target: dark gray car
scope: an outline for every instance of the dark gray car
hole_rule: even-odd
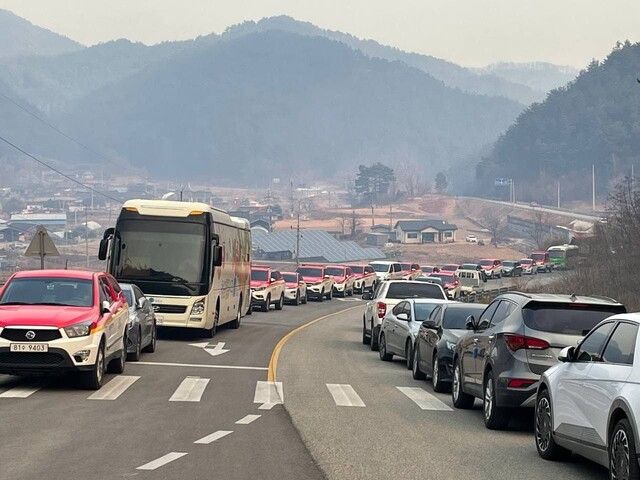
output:
[[[599,322],[608,316],[627,311],[623,305],[610,298],[591,296],[580,297],[573,295],[529,294],[513,292],[499,296],[490,303],[477,320],[471,315],[464,326],[470,331],[459,339],[454,350],[453,367],[452,397],[455,408],[471,408],[476,397],[484,400],[484,422],[488,429],[506,429],[511,415],[510,409],[516,407],[534,407],[540,375],[557,363],[560,350],[568,345],[574,345]]]
[[[132,361],[138,361],[142,352],[152,353],[156,350],[157,332],[156,318],[150,302],[136,285],[124,283],[120,283],[121,287],[129,305],[129,321],[127,335],[127,349],[128,359]]]

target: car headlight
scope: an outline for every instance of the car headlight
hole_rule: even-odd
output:
[[[446,344],[447,348],[450,350],[454,350],[456,346],[456,343],[451,342],[447,341]]]
[[[91,322],[83,322],[78,324],[70,326],[64,328],[66,335],[70,338],[75,338],[84,336],[88,336],[90,334],[93,323]]]
[[[263,286],[261,287],[255,287],[251,290],[256,291],[262,291],[266,289],[267,288]]]
[[[193,306],[191,312],[192,315],[201,315],[203,314],[205,310],[205,306],[204,299],[203,299],[196,301]]]

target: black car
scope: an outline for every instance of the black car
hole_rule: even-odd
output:
[[[483,282],[487,282],[487,277],[486,272],[482,266],[480,264],[476,263],[463,263],[460,267],[460,269],[467,270],[475,270],[479,272],[480,272]]]
[[[142,352],[152,353],[156,350],[157,332],[156,318],[150,301],[136,285],[125,283],[120,283],[121,287],[129,305],[129,320],[127,332],[127,359],[133,361],[139,361]]]
[[[466,327],[469,331],[458,340],[453,356],[452,400],[456,408],[472,408],[475,398],[483,399],[484,425],[491,430],[507,428],[513,407],[534,407],[540,375],[557,363],[560,350],[568,345],[574,345],[590,330],[601,321],[611,315],[626,312],[625,306],[607,297],[551,294],[526,294],[518,292],[511,292],[499,296],[489,304],[476,320],[475,315],[467,318]]]
[[[415,341],[412,366],[413,378],[417,380],[425,379],[427,371],[432,377],[433,389],[437,392],[444,392],[450,388],[453,377],[453,351],[459,337],[466,333],[466,319],[471,315],[479,315],[484,309],[486,305],[451,302],[437,306],[426,320],[421,325]]]
[[[503,263],[502,272],[502,276],[506,277],[507,276],[511,277],[522,276],[523,271],[522,266],[519,261],[514,261],[504,260]]]

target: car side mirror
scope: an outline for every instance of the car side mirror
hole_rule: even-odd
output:
[[[476,321],[474,316],[473,315],[469,315],[471,316],[468,316],[465,322],[465,328],[468,330],[475,330],[476,328]]]
[[[145,305],[146,301],[147,300],[143,297],[142,297],[138,299],[137,305],[137,309],[143,309]]]
[[[421,325],[423,328],[430,329],[437,329],[436,322],[433,320],[424,320]]]
[[[408,313],[402,312],[397,315],[396,316],[397,319],[401,321],[409,321]]]
[[[110,302],[106,300],[102,302],[101,307],[101,312],[102,314],[106,314],[110,313]]]
[[[561,362],[569,362],[573,361],[574,356],[575,352],[575,347],[571,346],[570,346],[563,348],[560,352],[557,359]]]
[[[370,300],[372,299],[372,295],[371,292],[366,292],[362,295],[362,299],[365,300]]]

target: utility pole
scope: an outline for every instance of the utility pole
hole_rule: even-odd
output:
[[[371,204],[371,226],[373,227],[375,225],[374,212],[374,204]]]
[[[595,171],[595,166],[596,165],[592,164],[592,211],[595,212],[596,210],[596,190]]]
[[[89,268],[89,251],[88,232],[88,210],[86,206],[85,207],[85,239],[86,267]]]
[[[298,202],[297,217],[296,238],[296,265],[299,266],[300,252],[300,201]]]
[[[393,207],[394,206],[390,205],[389,210],[389,230],[392,230],[393,226],[392,217],[393,219]]]
[[[561,208],[560,197],[560,183],[558,180],[557,185],[557,208],[559,209]]]

